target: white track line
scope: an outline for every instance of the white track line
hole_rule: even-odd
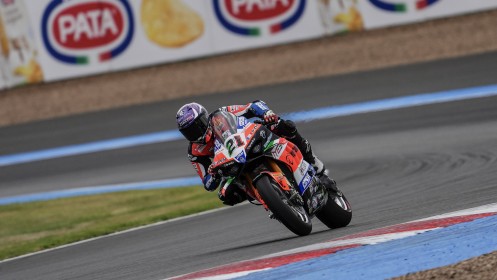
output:
[[[92,238],[68,244],[57,247],[44,250],[12,258],[3,260],[0,261],[0,264],[17,260],[32,256],[38,255],[69,247],[91,242],[97,240],[120,235],[140,230],[162,225],[169,223],[191,218],[205,215],[225,210],[232,207],[224,207],[222,208],[214,209],[199,213],[177,218],[159,222],[130,229],[109,234],[102,236]],[[234,206],[237,207],[238,205]]]

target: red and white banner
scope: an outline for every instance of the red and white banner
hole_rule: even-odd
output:
[[[165,63],[228,52],[310,39],[333,34],[407,23],[477,11],[497,8],[497,1],[493,0],[273,0],[211,0],[207,1],[189,0],[35,0],[0,0],[0,89],[26,83],[50,81]]]

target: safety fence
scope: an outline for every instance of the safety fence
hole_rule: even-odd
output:
[[[416,22],[437,18],[497,8],[497,1],[493,0],[272,0],[0,0],[0,89],[31,83],[45,82],[172,62],[248,49],[311,39],[337,34]]]

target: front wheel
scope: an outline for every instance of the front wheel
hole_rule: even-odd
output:
[[[352,218],[352,210],[348,201],[344,195],[340,191],[337,195],[328,191],[328,201],[318,213],[316,213],[316,217],[328,227],[332,229],[337,228],[343,227],[347,226],[350,222]]]
[[[277,219],[286,226],[289,230],[298,235],[303,236],[310,234],[312,230],[312,223],[303,206],[298,205],[288,199],[287,195],[283,192],[277,183],[273,179],[263,175],[255,184],[260,195],[268,207]]]

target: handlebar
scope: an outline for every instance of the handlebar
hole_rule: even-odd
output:
[[[275,125],[280,124],[278,123],[282,120],[281,119],[277,119],[279,120],[275,122],[269,122],[267,123],[262,120],[255,120],[254,123],[259,124],[261,124],[267,126]]]

